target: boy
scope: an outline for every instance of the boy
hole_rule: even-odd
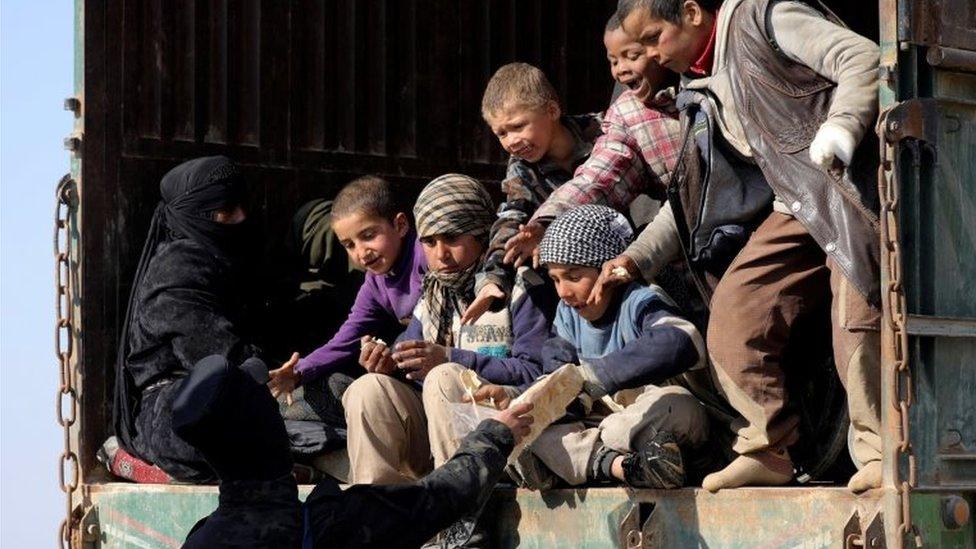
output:
[[[513,272],[504,266],[506,241],[517,233],[520,225],[526,223],[539,205],[557,188],[572,177],[574,171],[590,154],[594,141],[601,133],[599,116],[595,114],[572,116],[563,115],[557,93],[542,71],[527,63],[510,63],[499,68],[489,81],[483,94],[482,115],[505,151],[511,155],[502,188],[507,200],[500,206],[497,219],[491,229],[488,255],[483,271],[476,276],[476,298],[464,315],[463,322],[469,323],[482,314],[494,300],[503,298],[512,290]]]
[[[621,0],[617,11],[625,30],[644,45],[649,57],[687,78],[686,87],[705,90],[714,96],[722,137],[739,156],[755,161],[775,195],[773,210],[759,225],[718,283],[712,298],[707,345],[726,396],[742,417],[733,449],[741,455],[725,469],[706,478],[702,485],[710,490],[746,485],[779,485],[790,481],[793,467],[786,447],[797,440],[797,418],[784,412],[786,393],[781,358],[795,320],[824,300],[831,299],[835,363],[846,387],[853,433],[852,453],[861,468],[848,485],[855,493],[880,485],[879,290],[878,202],[869,145],[854,151],[877,117],[878,46],[852,32],[810,6],[793,1],[727,0],[720,7],[715,0]],[[663,230],[646,244],[648,249],[672,249]]]
[[[391,358],[396,371],[377,370],[354,381],[342,397],[347,423],[352,482],[394,484],[414,481],[431,470],[431,451],[427,431],[450,429],[450,419],[427,411],[427,391],[420,391],[428,371],[441,364],[454,363],[495,383],[519,385],[531,382],[541,374],[540,350],[548,335],[554,302],[548,289],[532,271],[517,279],[510,297],[500,310],[486,313],[473,325],[461,326],[461,313],[473,298],[474,276],[483,266],[489,231],[495,216],[491,198],[480,183],[465,175],[449,174],[434,179],[420,194],[414,209],[418,235],[430,269],[423,280],[423,293],[407,330],[399,337]]]
[[[420,297],[422,280],[426,270],[425,256],[405,213],[399,210],[392,186],[379,177],[367,176],[351,181],[336,196],[331,215],[332,228],[351,260],[368,271],[347,319],[329,342],[300,360],[296,352],[283,366],[270,372],[269,386],[274,396],[289,395],[299,385],[313,383],[324,385],[323,395],[324,403],[316,410],[326,421],[344,426],[344,417],[339,400],[343,389],[363,371],[393,373],[389,361],[390,350],[384,348],[366,357],[359,368],[356,363],[366,351],[375,350],[378,345],[370,339],[361,351],[361,338],[372,335],[391,340],[400,332]]]
[[[626,210],[637,195],[644,193],[662,199],[678,154],[680,133],[673,102],[673,92],[669,87],[669,72],[640,52],[643,48],[623,31],[618,18],[612,16],[607,24],[604,41],[614,78],[628,89],[617,97],[605,113],[602,127],[604,134],[597,139],[590,156],[571,179],[552,192],[517,234],[509,238],[505,246],[505,258],[518,264],[529,259],[535,261],[545,228],[557,216],[576,205],[588,203],[603,203],[622,211]]]
[[[683,387],[661,384],[691,369],[704,368],[704,341],[691,323],[677,316],[674,304],[655,286],[647,287],[634,283],[619,288],[600,302],[588,303],[589,294],[604,262],[622,253],[633,235],[627,220],[619,213],[605,206],[587,205],[570,210],[551,223],[540,246],[540,261],[547,267],[560,299],[554,323],[555,335],[543,348],[544,369],[551,372],[567,363],[578,364],[585,381],[583,399],[588,405],[583,416],[549,426],[529,448],[546,468],[571,485],[618,480],[635,487],[677,488],[686,482],[682,453],[697,449],[707,440],[708,422],[704,406]],[[448,365],[437,368],[429,377],[438,380],[441,405],[460,400],[464,392]],[[484,385],[473,395],[477,401],[492,397],[503,409],[518,391],[494,385]],[[446,447],[442,459],[446,459],[454,447]],[[524,479],[532,485],[531,476],[520,470]]]

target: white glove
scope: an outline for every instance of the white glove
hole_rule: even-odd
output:
[[[850,165],[856,144],[854,136],[848,130],[825,122],[819,129],[809,147],[809,154],[812,162],[826,170],[832,169],[835,157],[846,166]]]

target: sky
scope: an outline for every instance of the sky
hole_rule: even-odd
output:
[[[65,0],[1,0],[0,5],[0,547],[51,547],[56,543],[58,525],[64,513],[64,497],[58,486],[57,464],[63,441],[55,417],[58,370],[53,348],[54,307],[53,254],[52,250],[54,191],[59,178],[69,170],[69,156],[61,141],[72,131],[72,114],[62,109],[63,99],[73,93],[73,3]]]

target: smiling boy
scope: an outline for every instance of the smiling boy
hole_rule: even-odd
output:
[[[505,179],[501,184],[507,200],[498,209],[498,219],[492,226],[488,253],[483,271],[477,275],[476,286],[477,297],[462,319],[467,324],[485,312],[494,300],[503,298],[512,290],[513,270],[505,266],[505,244],[533,214],[538,206],[557,188],[572,177],[575,169],[589,157],[595,139],[601,134],[599,116],[595,114],[564,116],[556,91],[540,69],[525,63],[512,63],[500,67],[486,85],[482,103],[482,115],[503,148],[510,156]]]
[[[786,447],[798,440],[797,417],[784,409],[787,399],[782,355],[797,319],[830,299],[835,363],[847,393],[852,429],[852,454],[860,468],[848,485],[855,492],[879,486],[881,481],[878,202],[872,145],[857,146],[870,132],[877,114],[878,46],[845,28],[829,14],[802,2],[757,0],[668,0],[621,0],[617,10],[627,34],[640,41],[649,57],[685,77],[686,88],[707,91],[713,99],[722,136],[738,156],[754,161],[775,195],[772,211],[760,223],[713,290],[707,345],[724,393],[743,418],[733,426],[738,438],[733,448],[740,456],[725,469],[706,478],[702,485],[710,490],[746,485],[775,485],[790,482],[794,468]],[[663,230],[648,248],[674,250]]]

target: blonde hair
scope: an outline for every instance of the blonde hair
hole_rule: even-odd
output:
[[[485,89],[482,102],[482,116],[486,119],[500,112],[507,107],[519,107],[535,109],[545,109],[551,102],[559,107],[559,98],[554,88],[541,70],[527,63],[516,62],[504,65],[497,70],[489,81]]]

